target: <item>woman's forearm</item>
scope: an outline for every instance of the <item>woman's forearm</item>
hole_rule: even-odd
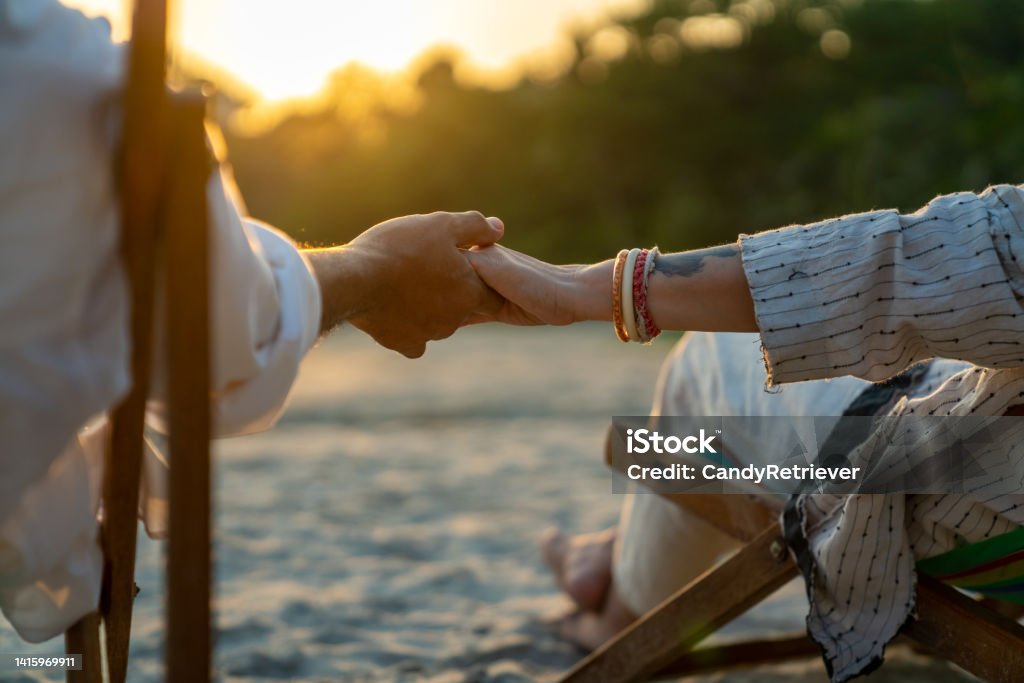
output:
[[[649,282],[648,303],[654,321],[661,329],[674,330],[748,332],[758,331],[751,297],[738,245],[732,244],[691,251],[659,255]],[[610,260],[581,269],[577,274],[576,310],[578,319],[610,321],[612,314],[611,286],[613,262]]]

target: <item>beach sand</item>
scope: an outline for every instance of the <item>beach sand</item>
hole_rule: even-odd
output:
[[[581,654],[555,636],[550,624],[570,608],[542,566],[536,544],[543,529],[553,523],[572,531],[592,531],[614,523],[621,503],[601,458],[602,437],[611,415],[647,414],[658,369],[673,340],[664,339],[650,348],[620,345],[604,325],[561,330],[474,328],[430,346],[426,357],[412,362],[379,348],[354,330],[343,330],[313,352],[305,365],[288,411],[277,428],[268,433],[221,442],[217,450],[216,520],[217,632],[216,667],[219,680],[501,682],[546,680],[570,666]],[[142,538],[129,681],[161,680],[162,620],[161,545]],[[727,628],[727,636],[781,633],[800,629],[805,608],[802,585],[794,582],[765,604]],[[972,679],[940,663],[894,648],[891,661],[869,681],[939,683]],[[741,682],[826,681],[822,663],[811,661],[705,676],[688,680]],[[57,654],[63,648],[60,639],[32,647],[20,642],[6,623],[0,623],[0,653]],[[19,673],[0,667],[0,681],[64,680],[54,674]]]

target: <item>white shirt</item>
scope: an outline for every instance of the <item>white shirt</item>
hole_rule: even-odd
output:
[[[105,415],[130,387],[127,289],[118,254],[119,225],[113,168],[117,134],[117,104],[125,51],[111,42],[106,21],[89,19],[53,0],[0,0],[0,251],[0,608],[24,639],[37,642],[57,635],[98,604],[102,559],[96,539]],[[223,175],[215,174],[208,186],[211,237],[212,385],[216,436],[248,433],[270,427],[281,412],[301,360],[319,336],[320,292],[308,263],[290,240],[274,229],[245,218]],[[152,536],[165,530],[164,463],[152,448],[145,454],[140,512]],[[161,426],[161,368],[157,366],[149,412],[150,425]]]

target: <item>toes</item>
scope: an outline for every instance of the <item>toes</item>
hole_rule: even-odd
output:
[[[560,584],[563,576],[568,548],[568,537],[558,529],[553,527],[545,530],[540,541],[541,555],[544,562],[554,574]]]
[[[579,537],[571,542],[564,564],[563,587],[581,609],[592,611],[599,609],[603,603],[612,580],[612,554],[614,534],[607,531]]]
[[[552,528],[545,531],[541,540],[541,552],[543,560],[553,573],[556,582],[582,610],[598,610],[604,601],[611,579],[612,550],[614,539],[614,529],[573,537],[569,537],[557,529]]]

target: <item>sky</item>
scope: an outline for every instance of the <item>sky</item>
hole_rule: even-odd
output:
[[[176,44],[232,74],[270,101],[316,94],[334,68],[356,60],[381,71],[398,71],[427,49],[439,44],[457,47],[472,66],[471,77],[501,85],[527,66],[544,62],[564,46],[566,26],[599,24],[610,12],[629,12],[642,8],[648,0],[177,0],[172,22]],[[101,14],[110,18],[116,39],[124,39],[128,33],[129,0],[62,0],[92,15]]]

